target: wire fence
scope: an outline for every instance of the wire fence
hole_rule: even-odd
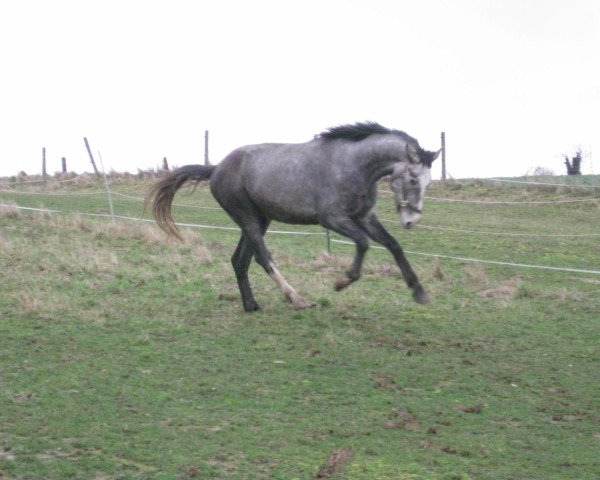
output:
[[[466,262],[507,266],[515,268],[524,268],[593,275],[600,275],[600,270],[547,265],[540,265],[466,257],[420,251],[404,250],[409,254],[414,255]],[[418,227],[422,229],[445,232],[454,232],[462,234],[479,235],[488,235],[512,237],[575,239],[580,239],[588,237],[600,237],[600,233],[593,232],[587,233],[570,233],[566,234],[548,233],[499,232],[443,227],[424,224]],[[34,211],[52,214],[74,214],[84,216],[116,220],[153,223],[151,219],[123,215],[83,212],[68,212],[56,209],[30,207],[19,205],[1,203],[0,207],[13,208],[19,210]],[[600,203],[600,198],[578,199],[571,199],[552,201],[529,201],[525,202],[454,199],[446,198],[428,197],[431,201],[458,202],[488,205],[540,205],[591,202]],[[327,244],[333,243],[343,245],[354,245],[354,243],[339,239],[330,238],[328,232],[322,231],[305,231],[268,229],[268,234],[327,237]],[[37,192],[9,189],[0,189],[0,193],[24,195],[71,196],[75,197],[80,196],[107,195],[104,191],[80,192]],[[239,232],[238,226],[223,226],[206,224],[175,222],[180,227],[224,231]],[[139,202],[145,201],[143,197],[116,192],[109,189],[110,195]],[[219,207],[195,205],[180,203],[172,204],[181,207],[205,210],[223,210]],[[400,225],[399,221],[383,218],[383,222]],[[392,193],[385,190],[379,190],[383,194]],[[384,249],[378,245],[371,248]],[[521,183],[533,183],[538,184],[538,182],[517,182]]]
[[[523,180],[506,179],[494,178],[485,178],[481,179],[477,179],[477,181],[482,181],[497,182],[506,183],[521,184],[541,186],[553,186],[575,188],[587,188],[596,189],[600,188],[600,186],[596,185],[588,185],[583,183],[577,182],[554,183],[550,182],[531,181]]]
[[[568,233],[560,234],[511,232],[507,231],[491,231],[443,227],[419,223],[418,228],[433,230],[480,235],[488,235],[514,237],[580,238],[600,236],[600,233],[593,232],[589,233]],[[557,205],[573,203],[594,203],[600,205],[600,198],[553,200],[555,201],[493,201],[473,199],[459,199],[432,197],[426,196],[425,198],[431,201],[451,202],[490,205],[541,205]],[[77,192],[35,192],[19,190],[0,189],[0,193],[40,196],[75,196],[88,196],[107,195],[107,191]],[[221,207],[196,205],[174,202],[172,206],[203,210],[223,211]],[[126,194],[110,190],[110,195],[137,201],[141,204],[145,201],[144,197]],[[382,222],[400,225],[400,221],[383,218],[379,218]],[[378,192],[387,195],[394,195],[391,191],[379,188]],[[192,227],[196,224],[182,224],[182,226]],[[211,226],[204,225],[204,229]]]

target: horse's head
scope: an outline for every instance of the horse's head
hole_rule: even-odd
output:
[[[414,146],[407,142],[402,162],[400,162],[394,170],[391,176],[391,186],[396,204],[397,209],[400,213],[402,225],[406,228],[411,228],[421,220],[423,207],[423,201],[425,192],[431,181],[431,167],[432,163],[439,155],[441,151],[435,152],[431,152],[423,150],[418,146]]]

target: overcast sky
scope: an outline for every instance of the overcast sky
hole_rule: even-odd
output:
[[[65,155],[70,171],[92,171],[82,140],[86,135],[95,155],[100,150],[106,169],[129,171],[157,166],[165,155],[173,166],[204,161],[204,130],[210,130],[210,158],[215,163],[239,145],[269,141],[302,143],[329,126],[369,119],[410,133],[427,149],[439,149],[440,131],[446,131],[449,173],[454,177],[519,176],[538,166],[564,173],[560,153],[572,153],[578,144],[593,155],[583,165],[584,174],[600,170],[600,0],[362,0],[252,0],[158,1],[106,0],[14,0],[0,4],[0,175],[41,172],[41,149],[46,146],[49,172],[60,170],[60,158]],[[433,174],[439,177],[439,164]]]

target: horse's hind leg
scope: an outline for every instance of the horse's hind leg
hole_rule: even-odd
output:
[[[265,244],[263,237],[270,222],[252,218],[250,221],[247,217],[244,221],[239,222],[242,229],[242,238],[232,259],[238,280],[238,283],[246,311],[256,310],[259,306],[254,300],[248,279],[248,269],[253,253],[259,265],[269,274],[269,275],[275,282],[287,300],[298,310],[310,307],[311,304],[304,300],[285,279],[272,260],[271,255]]]
[[[304,309],[312,306],[298,294],[285,279],[276,267],[264,242],[263,236],[266,230],[266,226],[262,228],[254,222],[245,221],[242,225],[243,237],[246,238],[253,251],[257,261],[275,282],[282,292],[287,300],[291,303],[295,309]],[[261,223],[265,226],[265,221]],[[242,285],[239,290],[242,291]]]
[[[247,239],[243,233],[231,260],[235,273],[243,304],[244,310],[247,312],[255,311],[260,308],[259,304],[255,301],[250,285],[248,277],[248,270],[251,262],[254,255],[254,251]]]
[[[283,276],[275,266],[271,259],[268,265],[265,269],[281,290],[286,298],[292,305],[294,309],[305,309],[311,307],[311,304],[301,297],[285,279]]]

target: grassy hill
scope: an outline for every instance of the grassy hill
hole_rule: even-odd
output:
[[[294,312],[268,277],[254,264],[250,275],[261,312],[243,314],[230,261],[239,234],[204,186],[177,196],[174,216],[178,222],[224,228],[184,227],[185,243],[170,241],[149,222],[110,218],[104,186],[91,176],[28,183],[18,178],[0,180],[0,383],[0,478],[14,479],[205,479],[558,479],[595,478],[600,468],[600,386],[598,372],[600,333],[600,182],[598,177],[546,178],[539,185],[477,180],[437,183],[429,190],[422,227],[403,232],[384,183],[376,211],[403,246],[434,301],[425,307],[414,303],[387,251],[370,249],[361,280],[342,293],[333,292],[334,282],[352,258],[353,247],[333,241],[330,254],[322,228],[273,225],[272,230],[311,233],[315,235],[269,234],[266,240],[287,280],[316,307]],[[111,180],[115,215],[143,219],[141,199],[153,179],[118,177]]]

